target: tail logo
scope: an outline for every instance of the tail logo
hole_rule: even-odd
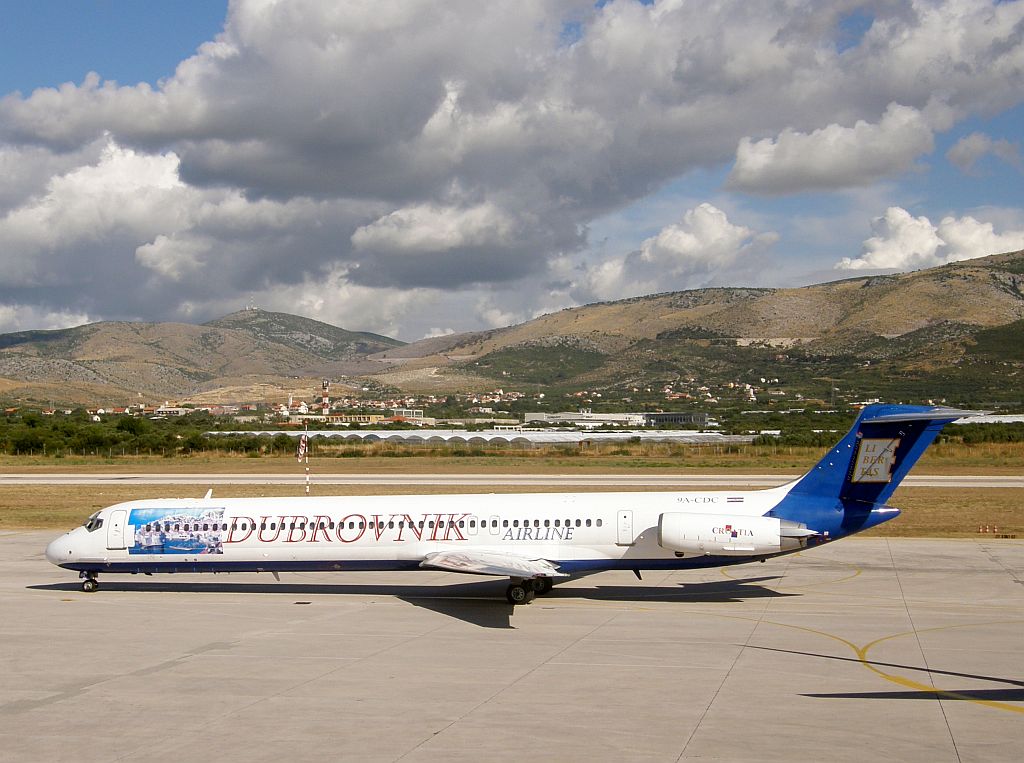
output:
[[[886,483],[890,482],[896,459],[896,452],[900,443],[900,438],[889,439],[877,438],[878,439],[864,438],[859,441],[858,451],[850,481],[854,483]]]

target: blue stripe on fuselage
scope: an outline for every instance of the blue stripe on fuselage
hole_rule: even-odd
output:
[[[162,561],[145,562],[130,559],[116,562],[77,562],[58,565],[63,568],[78,571],[105,573],[161,573],[298,572],[389,571],[420,570],[419,560],[328,560],[276,561],[270,564],[253,561],[206,561],[202,562]],[[761,560],[766,557],[695,556],[680,558],[636,559],[603,559],[554,561],[559,570],[570,574],[611,570],[660,570],[693,569],[734,565]]]

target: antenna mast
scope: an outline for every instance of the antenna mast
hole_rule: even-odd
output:
[[[297,459],[300,463],[305,463],[305,493],[308,497],[310,493],[310,474],[308,452],[308,421],[305,423],[304,432],[300,439],[296,455]]]

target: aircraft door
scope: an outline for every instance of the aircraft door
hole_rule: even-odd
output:
[[[127,512],[124,510],[114,510],[108,520],[107,548],[113,550],[126,548],[125,537],[125,527]]]
[[[475,516],[470,515],[469,519],[468,526],[468,531],[467,531],[469,535],[477,535],[478,531],[477,524],[484,520],[480,520]]]
[[[498,535],[500,531],[499,524],[499,517],[495,516],[491,516],[488,522],[491,535]]]
[[[617,545],[633,545],[635,541],[633,530],[633,512],[630,510],[619,510],[617,516]]]

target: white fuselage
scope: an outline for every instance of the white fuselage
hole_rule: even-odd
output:
[[[551,561],[568,573],[620,567],[630,569],[669,568],[750,560],[800,548],[796,541],[764,545],[751,527],[785,495],[786,487],[769,490],[718,492],[508,494],[143,500],[114,505],[95,514],[87,524],[55,540],[47,549],[47,558],[58,565],[79,570],[138,572],[416,568],[428,554],[452,549],[507,553]],[[691,554],[661,546],[659,535],[661,517],[672,514],[704,517],[704,536]]]

